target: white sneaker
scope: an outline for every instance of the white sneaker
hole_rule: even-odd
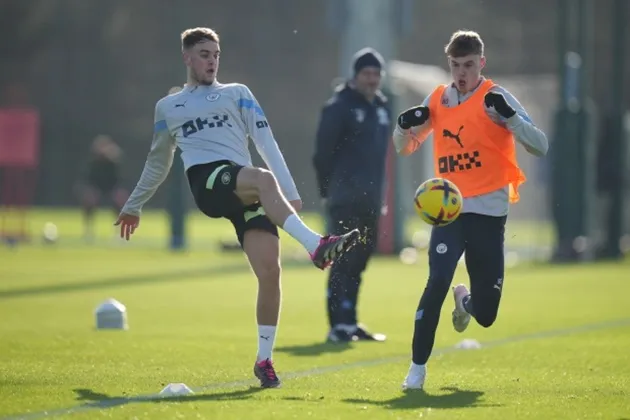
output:
[[[416,365],[413,363],[411,363],[408,373],[402,385],[402,390],[419,389],[423,389],[424,384],[426,376],[426,365]]]
[[[453,288],[453,292],[455,303],[455,307],[452,313],[452,320],[454,328],[457,332],[461,332],[465,331],[468,326],[471,319],[471,315],[466,311],[463,305],[463,298],[470,294],[465,285],[459,284]]]

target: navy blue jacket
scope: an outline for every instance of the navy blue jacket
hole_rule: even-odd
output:
[[[316,173],[320,196],[328,199],[328,205],[332,207],[349,205],[372,210],[379,210],[381,206],[385,175],[385,162],[391,134],[391,114],[385,97],[379,91],[372,104],[361,94],[346,84],[337,88],[334,95],[323,107],[316,137],[316,145],[313,160]]]

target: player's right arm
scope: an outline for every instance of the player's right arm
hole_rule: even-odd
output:
[[[398,117],[396,126],[393,133],[393,140],[397,153],[406,156],[411,154],[416,151],[427,138],[432,130],[429,112],[430,95],[425,98],[422,105],[410,108],[401,113]]]
[[[143,206],[155,193],[166,178],[172,165],[176,144],[168,129],[162,107],[161,102],[157,102],[155,111],[153,140],[141,175],[139,181],[122,209],[116,225],[121,225],[121,236],[128,239],[138,225],[141,212]]]

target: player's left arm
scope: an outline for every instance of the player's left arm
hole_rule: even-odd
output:
[[[250,89],[243,85],[243,91],[238,103],[248,134],[254,143],[258,152],[266,164],[269,169],[275,176],[285,196],[288,201],[297,201],[301,200],[300,196],[292,176],[288,168],[283,155],[278,146],[268,122],[262,109]]]
[[[491,119],[509,129],[513,134],[516,140],[531,154],[538,157],[546,155],[549,147],[548,140],[544,132],[535,126],[527,112],[517,99],[508,91],[504,87],[495,86],[487,93],[484,101],[486,110]]]

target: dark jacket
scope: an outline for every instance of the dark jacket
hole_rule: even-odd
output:
[[[385,97],[379,92],[372,104],[360,93],[346,85],[338,88],[333,96],[323,108],[317,132],[315,152],[313,159],[321,198],[327,198],[329,206],[351,205],[363,208],[380,209],[384,185],[386,157],[391,134],[391,114]]]

